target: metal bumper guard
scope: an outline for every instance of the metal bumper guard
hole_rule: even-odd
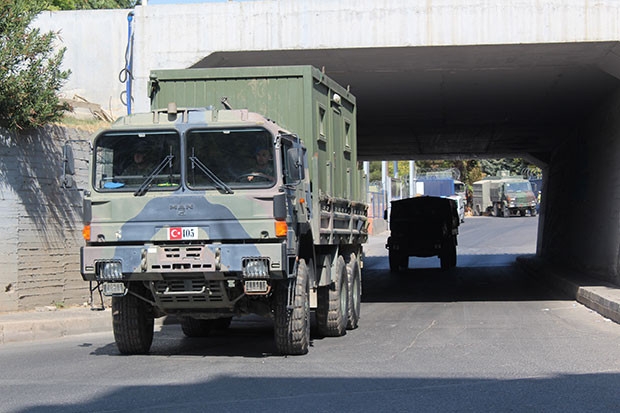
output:
[[[258,244],[224,244],[188,245],[180,244],[158,245],[120,246],[84,246],[81,251],[81,270],[84,280],[103,281],[101,269],[105,263],[111,262],[120,263],[123,281],[140,280],[162,280],[164,275],[181,275],[185,273],[199,273],[209,279],[248,278],[258,278],[251,274],[244,276],[244,264],[258,260],[268,263],[269,278],[279,278],[286,274],[286,249],[284,243],[262,243]]]

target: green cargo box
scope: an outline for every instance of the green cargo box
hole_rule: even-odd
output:
[[[356,129],[356,99],[351,93],[313,66],[279,66],[275,67],[247,67],[168,70],[155,70],[151,72],[151,106],[152,110],[163,109],[173,102],[180,108],[208,107],[221,108],[223,98],[233,109],[243,109],[262,114],[284,128],[299,135],[308,149],[310,174],[313,184],[313,191],[318,197],[325,196],[351,200],[357,202],[365,202],[365,192],[361,177],[361,169],[357,162]]]

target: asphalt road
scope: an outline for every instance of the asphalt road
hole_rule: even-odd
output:
[[[572,412],[620,411],[620,326],[541,285],[513,265],[516,255],[534,253],[537,218],[504,218],[471,217],[460,227],[458,267],[450,272],[440,272],[438,259],[410,259],[411,270],[401,274],[389,274],[384,236],[373,236],[368,245],[363,276],[363,298],[361,327],[340,338],[314,339],[308,356],[290,357],[276,356],[270,322],[255,316],[235,320],[228,331],[207,339],[184,339],[178,325],[165,325],[156,333],[151,356],[120,356],[110,333],[92,334],[31,343],[5,344],[0,350],[0,412],[114,412],[118,411],[319,412],[439,411],[443,412],[518,411]]]

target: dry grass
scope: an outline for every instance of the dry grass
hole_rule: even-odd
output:
[[[110,127],[111,123],[109,122],[97,119],[79,119],[75,117],[71,116],[64,116],[57,124],[64,127],[73,128],[87,131],[92,133],[97,131],[101,129]]]

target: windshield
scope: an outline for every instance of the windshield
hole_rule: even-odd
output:
[[[529,182],[528,181],[525,181],[521,182],[516,182],[506,183],[505,185],[506,192],[532,191],[531,186]]]
[[[187,135],[187,185],[191,188],[214,188],[230,193],[231,188],[258,187],[270,187],[274,185],[276,178],[273,151],[273,135],[264,129],[212,129],[210,130],[192,130]]]
[[[461,182],[454,182],[454,192],[457,194],[466,192],[465,191],[465,184]]]
[[[98,191],[124,191],[169,190],[178,188],[180,184],[180,140],[178,134],[173,131],[143,132],[107,132],[98,137],[95,143],[94,186]]]

